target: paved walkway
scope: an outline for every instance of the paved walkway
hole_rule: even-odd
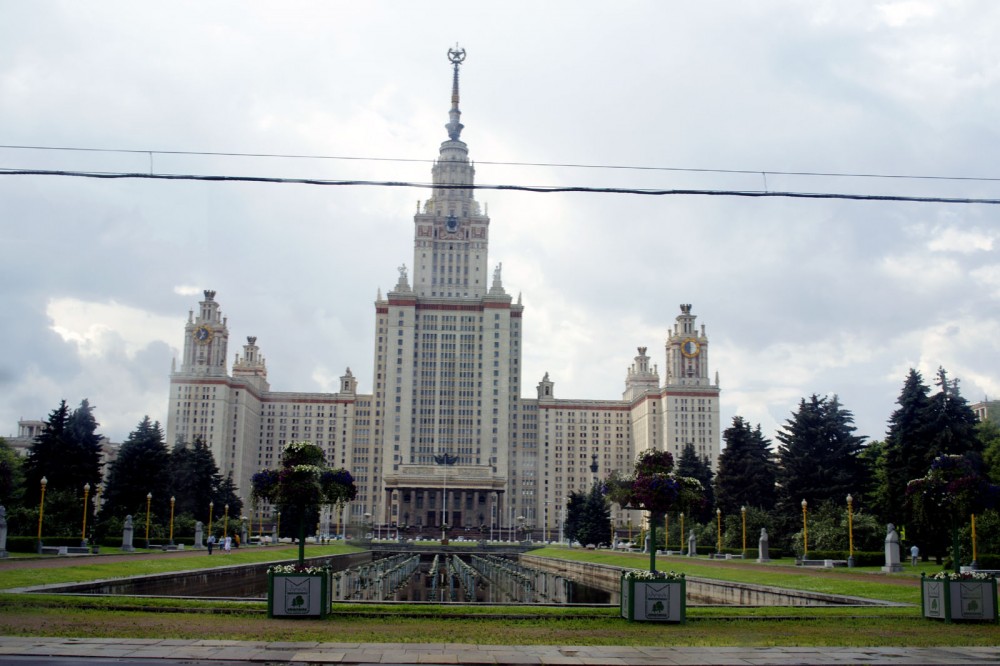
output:
[[[215,661],[237,664],[269,663],[336,664],[503,664],[519,665],[546,664],[635,665],[713,665],[810,664],[835,665],[858,664],[1000,664],[1000,647],[932,648],[804,648],[794,647],[742,648],[567,646],[485,646],[454,644],[323,643],[313,642],[279,643],[215,640],[0,637],[0,664],[8,656],[121,659]]]

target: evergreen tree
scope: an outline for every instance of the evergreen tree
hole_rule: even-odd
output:
[[[222,479],[210,448],[198,436],[191,445],[179,440],[171,453],[170,460],[171,494],[176,497],[175,513],[190,515],[195,519],[207,524],[210,502],[216,502],[216,506],[221,506],[216,499],[222,484]],[[213,518],[219,514],[213,511]]]
[[[930,442],[935,457],[942,455],[963,455],[970,452],[978,454],[982,452],[982,447],[976,434],[977,418],[965,399],[960,394],[957,379],[950,381],[944,368],[938,368],[936,384],[939,388],[939,392],[931,397],[928,423],[932,434]]]
[[[101,468],[102,464],[101,459],[102,453],[101,436],[97,434],[98,423],[93,414],[93,408],[87,399],[83,399],[79,407],[72,412],[66,422],[66,430],[72,446],[72,452],[64,464],[70,468],[65,471],[70,479],[70,488],[82,494],[83,485],[88,483],[93,491],[100,486],[102,478]]]
[[[23,461],[4,438],[0,437],[0,504],[8,508],[21,504],[21,495],[23,495],[24,484]]]
[[[715,485],[716,505],[727,515],[737,512],[744,506],[770,510],[774,508],[776,495],[776,464],[770,448],[770,441],[764,437],[759,424],[754,430],[741,416],[735,416],[731,427],[724,430],[723,437],[726,445],[719,459]]]
[[[571,493],[567,501],[567,518],[564,528],[566,537],[583,545],[594,544],[610,544],[611,540],[610,517],[610,505],[599,485],[595,483],[588,494],[575,491]]]
[[[677,462],[676,471],[677,476],[697,479],[703,487],[703,498],[699,505],[688,507],[688,513],[695,521],[702,522],[715,519],[715,496],[713,488],[713,473],[707,458],[699,457],[692,443],[686,443]]]
[[[804,498],[810,506],[817,507],[825,501],[843,504],[847,495],[857,493],[866,486],[865,468],[860,456],[864,438],[854,435],[853,416],[851,412],[842,408],[836,396],[829,400],[813,394],[809,400],[801,399],[798,410],[778,434],[780,464],[778,478],[780,489],[777,507],[786,518],[801,512],[801,502]]]
[[[232,473],[229,473],[225,478],[221,480],[214,493],[214,503],[216,515],[219,516],[220,507],[225,507],[228,503],[230,520],[234,518],[239,518],[242,512],[243,505],[242,501],[237,493],[237,488],[232,477]]]
[[[163,440],[163,433],[159,422],[152,422],[146,415],[122,445],[116,459],[111,465],[105,490],[101,516],[102,521],[112,517],[121,518],[131,514],[135,520],[145,520],[148,494],[152,494],[151,512],[159,516],[169,515],[170,480],[169,473],[169,455]]]
[[[68,487],[68,479],[62,475],[61,460],[70,448],[67,424],[70,411],[64,399],[58,407],[51,412],[40,433],[30,446],[24,465],[26,489],[25,503],[30,506],[38,506],[40,499],[40,481],[44,476],[47,481],[47,488]]]
[[[916,369],[910,369],[897,402],[899,406],[891,416],[885,443],[885,451],[879,499],[882,510],[881,516],[884,521],[900,524],[907,522],[904,513],[905,492],[908,481],[923,477],[933,457],[928,423],[930,410],[929,388],[924,383],[921,375]]]
[[[905,505],[905,493],[908,482],[923,477],[934,460],[941,455],[959,455],[982,453],[983,447],[977,428],[978,423],[974,413],[959,393],[957,380],[949,380],[944,369],[939,367],[936,383],[938,390],[932,397],[919,372],[910,370],[897,403],[900,407],[892,414],[886,439],[884,463],[879,475],[881,479],[879,498],[884,507],[883,520],[908,526],[908,537],[917,538],[921,526],[912,523],[913,517]]]
[[[977,427],[977,436],[983,447],[984,471],[994,483],[1000,483],[1000,425],[991,420],[984,420]],[[996,550],[987,552],[1000,552]]]

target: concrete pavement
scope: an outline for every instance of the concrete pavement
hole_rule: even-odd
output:
[[[8,656],[120,659],[207,661],[252,664],[469,664],[482,665],[507,664],[520,666],[538,664],[637,665],[716,665],[809,664],[828,665],[865,664],[1000,664],[1000,647],[907,648],[903,647],[869,648],[810,648],[788,647],[744,648],[581,646],[497,646],[452,644],[269,642],[214,640],[0,637],[0,664]]]

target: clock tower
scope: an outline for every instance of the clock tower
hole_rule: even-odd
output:
[[[719,399],[720,390],[717,372],[713,381],[709,375],[709,342],[704,325],[697,327],[691,304],[681,304],[673,329],[668,332],[665,344],[667,367],[664,388],[663,430],[666,449],[677,458],[686,444],[692,444],[698,456],[706,459],[715,470],[719,453],[720,419]]]
[[[204,300],[200,302],[197,316],[191,311],[185,327],[184,353],[180,372],[184,374],[211,377],[226,377],[226,359],[228,339],[228,331],[226,319],[221,316],[219,305],[215,300],[215,291],[204,290]]]

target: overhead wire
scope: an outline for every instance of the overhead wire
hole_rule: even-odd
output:
[[[195,174],[77,171],[71,170],[15,169],[0,168],[0,175],[55,176],[103,179],[149,179],[158,180],[295,184],[325,186],[356,186],[399,187],[429,189],[457,189],[511,191],[538,193],[574,193],[623,194],[654,196],[694,195],[763,198],[834,199],[865,201],[882,201],[928,203],[1000,205],[1000,199],[926,196],[761,190],[622,188],[614,187],[472,184],[439,184],[404,181],[344,180],[255,176],[234,176]]]
[[[736,169],[602,164],[476,160],[476,164],[498,166],[622,170],[743,175],[771,175],[801,177],[820,177],[952,181],[987,182],[1000,182],[1000,177],[876,173],[864,172],[801,171],[758,169]],[[361,156],[317,155],[313,154],[167,150],[132,149],[89,147],[21,145],[0,144],[0,149],[133,154],[149,155],[151,162],[154,155],[297,159],[415,163],[433,163],[435,159]]]

